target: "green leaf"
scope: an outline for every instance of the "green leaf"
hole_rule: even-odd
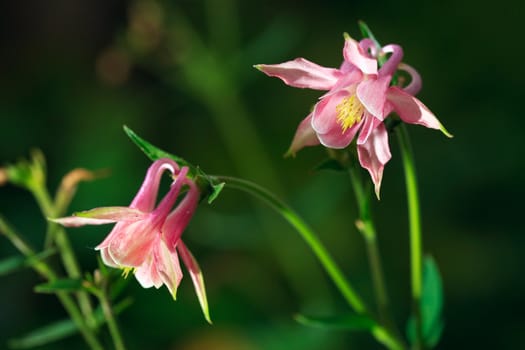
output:
[[[34,290],[38,293],[46,293],[67,292],[74,292],[85,289],[84,280],[80,279],[58,279],[53,281],[35,286]]]
[[[210,204],[216,199],[223,189],[225,184],[224,182],[223,182],[216,185],[212,185],[212,187],[213,189],[211,194],[209,194],[208,201],[209,205]]]
[[[423,265],[423,285],[421,303],[422,329],[423,337],[426,347],[433,348],[439,341],[444,327],[444,323],[442,318],[443,302],[443,295],[442,280],[437,266],[434,260],[431,256],[426,256]],[[412,344],[415,342],[416,334],[416,325],[414,317],[411,317],[407,324],[407,336]]]
[[[0,262],[0,276],[8,275],[9,274],[17,270],[23,266],[26,259],[25,257],[21,256],[11,256],[11,257],[4,259]]]
[[[350,314],[352,315],[344,315],[329,317],[315,318],[298,314],[293,317],[297,322],[303,325],[312,327],[328,329],[340,330],[363,331],[368,331],[373,329],[377,324],[369,316]]]
[[[36,263],[56,253],[56,249],[50,249],[29,257],[19,256],[12,256],[1,261],[0,262],[0,276],[6,275],[25,267],[31,267]]]
[[[194,168],[182,158],[171,154],[158,148],[147,141],[140,137],[132,130],[125,125],[123,125],[124,130],[128,136],[150,159],[154,161],[163,158],[169,158],[175,160],[179,165],[184,166],[190,166],[190,168]]]
[[[66,319],[55,322],[32,331],[19,338],[13,339],[8,342],[8,346],[13,349],[27,349],[51,343],[73,335],[77,333],[78,329],[71,319]],[[119,314],[133,303],[129,297],[114,305],[113,310],[115,314]],[[105,319],[102,311],[99,306],[94,312],[97,327],[99,327],[105,323]]]

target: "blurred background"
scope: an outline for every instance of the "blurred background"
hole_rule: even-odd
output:
[[[321,93],[288,87],[252,68],[257,63],[276,63],[302,56],[324,66],[340,66],[344,31],[359,39],[358,20],[365,20],[382,43],[399,43],[404,47],[405,61],[420,71],[425,85],[419,96],[455,136],[451,141],[436,131],[410,126],[419,175],[425,249],[435,257],[444,279],[446,327],[438,349],[525,349],[523,254],[525,243],[522,198],[525,194],[523,183],[523,65],[522,24],[523,6],[519,0],[505,0],[494,3],[474,1],[263,1],[210,0],[44,1],[0,2],[0,164],[14,162],[38,147],[47,156],[49,188],[54,191],[65,173],[74,168],[110,169],[112,176],[81,185],[69,212],[101,206],[129,204],[141,182],[149,162],[121,131],[124,124],[163,149],[186,158],[209,173],[239,176],[261,183],[286,200],[313,226],[367,302],[373,305],[373,294],[363,241],[353,224],[357,214],[346,173],[312,171],[326,156],[320,147],[302,150],[295,159],[283,159],[296,127]],[[308,329],[292,320],[295,313],[324,316],[348,313],[348,308],[300,237],[275,213],[243,194],[226,189],[215,203],[201,206],[183,237],[203,268],[214,326],[205,323],[188,275],[183,279],[176,303],[165,288],[144,291],[131,277],[127,289],[135,303],[118,317],[129,349],[382,349],[367,334]],[[389,290],[398,324],[403,329],[410,312],[407,220],[404,181],[396,137],[390,137],[393,158],[385,169],[381,201],[373,205]],[[0,284],[0,349],[11,339],[66,316],[54,296],[33,293],[32,287],[41,280],[30,270],[2,277]],[[36,247],[42,244],[46,224],[31,196],[15,186],[0,187],[0,210]],[[95,247],[109,231],[110,227],[90,227],[68,230],[83,267],[90,272],[97,267]],[[83,348],[82,339],[77,335],[41,349]],[[15,254],[14,248],[3,237],[0,241],[0,259]]]

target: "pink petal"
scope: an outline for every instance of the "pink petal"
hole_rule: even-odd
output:
[[[151,224],[151,220],[146,219],[136,222],[129,223],[125,222],[119,222],[113,229],[103,242],[94,249],[100,250],[104,248],[108,248],[108,253],[114,262],[120,266],[125,267],[139,267],[146,261],[151,252],[153,243],[156,236],[160,234],[155,226]]]
[[[173,298],[175,300],[178,287],[182,278],[182,273],[177,253],[174,246],[171,250],[161,238],[154,252],[155,266],[163,283],[165,284]]]
[[[336,149],[341,149],[347,147],[351,143],[357,132],[361,126],[363,121],[362,121],[355,124],[344,132],[343,133],[340,125],[338,125],[328,132],[324,134],[318,134],[319,141],[326,147]]]
[[[336,69],[323,67],[303,58],[297,58],[297,59],[279,64],[270,65],[262,64],[256,65],[255,68],[270,76],[279,78],[286,84],[294,87],[307,88],[318,90],[330,90],[341,76],[341,72]]]
[[[212,323],[210,318],[208,304],[206,294],[205,286],[203,277],[202,272],[197,262],[191,253],[182,241],[178,242],[177,249],[180,254],[182,259],[188,270],[192,279],[197,296],[204,316],[208,323]]]
[[[383,47],[381,50],[384,53],[391,53],[391,54],[387,61],[382,66],[378,73],[379,76],[387,76],[392,77],[392,76],[398,68],[398,64],[399,65],[403,57],[403,50],[401,46],[393,44],[391,44]]]
[[[387,93],[387,97],[396,112],[404,122],[412,124],[418,124],[429,128],[441,130],[447,137],[452,137],[430,110],[420,101],[418,99],[404,91],[396,87],[390,87]]]
[[[311,125],[312,114],[310,114],[303,120],[302,120],[298,127],[291,144],[285,156],[295,156],[296,152],[304,147],[317,145],[319,144],[319,140],[314,130]]]
[[[113,259],[109,253],[107,247],[105,248],[101,248],[100,250],[102,261],[103,261],[105,265],[116,268],[118,268],[120,267]]]
[[[391,156],[388,143],[388,135],[385,126],[381,123],[373,130],[366,143],[357,146],[359,160],[362,167],[368,170],[374,183],[376,196],[379,198],[380,189],[383,173],[384,165],[390,160]]]
[[[159,273],[157,269],[158,267],[157,262],[155,258],[155,254],[151,254],[145,262],[141,266],[136,269],[135,274],[136,279],[140,283],[143,288],[147,288],[154,287],[158,289],[162,286],[163,282]],[[154,246],[160,245],[160,237],[157,237]]]
[[[189,187],[189,189],[182,200],[177,206],[167,217],[162,227],[162,236],[168,245],[170,247],[174,247],[177,243],[192,217],[199,201],[200,193],[196,185],[190,180],[186,181],[186,183]]]
[[[186,178],[189,168],[186,166],[181,168],[180,172],[176,176],[170,187],[168,192],[162,199],[159,203],[157,207],[152,211],[152,215],[160,220],[164,220],[167,216],[176,202],[182,187],[186,183]]]
[[[349,96],[349,92],[346,90],[340,90],[340,91],[332,95],[326,97],[322,99],[314,106],[314,110],[312,114],[312,128],[319,134],[325,134],[337,127],[341,130],[341,128],[337,121],[337,113],[336,108],[338,104],[342,102],[342,99]]]
[[[383,122],[380,120],[368,113],[365,113],[363,124],[357,142],[358,145],[365,143],[370,135],[377,126]]]
[[[363,73],[368,74],[377,74],[377,63],[376,59],[369,57],[359,45],[359,43],[348,36],[347,36],[345,40],[345,45],[343,51],[343,55],[345,60],[358,67]]]
[[[342,77],[338,81],[333,87],[332,89],[319,98],[322,99],[335,94],[339,92],[343,89],[347,90],[350,94],[355,92],[356,84],[357,83],[362,81],[364,77],[361,71],[354,67],[354,69],[348,72]]]
[[[178,164],[171,159],[165,158],[154,161],[149,168],[142,185],[137,194],[130,205],[130,207],[138,209],[144,212],[148,212],[152,211],[155,205],[161,176],[164,170],[169,170],[173,175],[179,168]]]
[[[78,227],[86,225],[100,225],[104,224],[115,223],[115,220],[104,219],[85,218],[73,216],[69,216],[71,217],[66,217],[54,219],[47,219],[53,222],[57,223],[66,227]]]
[[[365,107],[370,114],[383,121],[385,116],[384,111],[384,107],[386,100],[386,92],[390,83],[391,77],[387,76],[378,79],[372,78],[365,80],[358,84],[356,93],[360,101]]]
[[[422,87],[422,81],[421,77],[417,71],[412,67],[407,64],[403,63],[401,63],[398,67],[399,69],[404,71],[408,73],[410,75],[411,79],[410,84],[404,87],[403,86],[403,91],[413,96],[417,95],[421,89]]]
[[[71,217],[67,217],[54,219],[49,219],[52,221],[67,227],[76,227],[86,225],[98,225],[112,223],[119,221],[137,221],[143,219],[145,214],[139,210],[126,207],[102,207],[75,213]]]

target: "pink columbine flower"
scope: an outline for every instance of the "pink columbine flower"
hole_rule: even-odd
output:
[[[188,224],[198,204],[200,192],[196,184],[187,175],[189,167],[179,167],[177,163],[170,159],[165,158],[153,162],[148,171],[141,187],[129,207],[103,207],[77,213],[73,216],[53,220],[65,226],[97,225],[117,222],[112,231],[95,249],[100,251],[103,262],[109,266],[123,269],[126,276],[131,270],[140,284],[145,288],[166,286],[174,299],[182,276],[179,260],[179,255],[190,273],[202,310],[207,321],[211,323],[209,315],[204,283],[200,267],[191,253],[181,239],[182,233]],[[173,181],[168,192],[155,208],[155,204],[162,174],[167,170],[171,173]],[[187,188],[182,199],[178,201],[183,187]]]
[[[295,87],[329,91],[315,104],[312,112],[300,123],[288,152],[293,155],[303,147],[321,144],[330,148],[339,149],[347,147],[359,131],[356,143],[360,164],[369,171],[375,186],[375,190],[378,198],[384,166],[391,158],[387,131],[383,123],[384,119],[394,110],[404,122],[423,125],[429,128],[439,129],[448,134],[436,117],[414,96],[421,88],[421,79],[414,69],[405,64],[400,64],[404,53],[399,45],[387,45],[379,50],[369,38],[358,42],[346,35],[343,51],[344,61],[339,69],[322,67],[303,58],[274,65],[261,64],[254,66],[269,76],[278,77],[288,85]],[[411,77],[411,83],[404,88],[390,86],[393,75],[397,69],[404,69]],[[390,54],[389,58],[378,71],[376,56]]]

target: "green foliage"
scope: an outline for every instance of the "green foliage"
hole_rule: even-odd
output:
[[[11,349],[27,349],[32,348],[50,343],[72,335],[77,332],[77,328],[73,322],[69,319],[65,319],[45,326],[29,333],[20,338],[10,340],[8,344]]]
[[[369,317],[364,315],[353,314],[329,317],[317,318],[297,314],[293,318],[301,324],[307,326],[328,329],[339,330],[362,331],[370,331],[375,328],[376,322]]]
[[[33,150],[31,153],[31,160],[23,159],[19,160],[16,164],[8,165],[6,168],[7,177],[9,182],[17,186],[31,190],[45,183],[45,179],[46,165],[44,156],[40,150]]]
[[[16,271],[22,268],[30,267],[42,260],[54,254],[57,251],[54,249],[50,249],[30,257],[18,256],[13,256],[3,259],[0,263],[0,276],[7,275]]]
[[[436,346],[441,336],[444,327],[444,323],[442,318],[443,300],[443,290],[441,277],[437,266],[434,260],[431,256],[426,256],[424,261],[423,272],[423,286],[421,302],[422,326],[423,339],[427,348],[432,348]],[[412,344],[416,341],[416,326],[414,317],[411,317],[407,324],[407,336]]]
[[[12,349],[27,349],[51,343],[73,335],[78,332],[78,328],[71,319],[66,319],[55,322],[34,330],[19,338],[13,339],[8,342],[9,347]],[[129,307],[132,303],[131,299],[127,298],[116,304],[113,309],[115,314],[119,314]],[[97,327],[99,327],[105,323],[105,319],[101,309],[99,306],[94,313]]]
[[[8,275],[9,274],[17,270],[23,266],[26,259],[22,256],[12,256],[7,258],[0,261],[0,276]]]
[[[86,290],[86,286],[85,281],[81,279],[66,278],[64,279],[59,279],[49,282],[37,285],[34,289],[36,293],[47,293],[68,292],[74,292],[82,290]]]

